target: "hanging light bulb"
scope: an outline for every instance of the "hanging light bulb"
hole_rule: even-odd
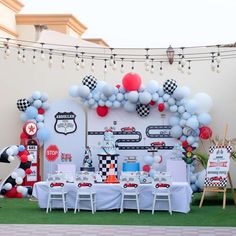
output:
[[[212,52],[212,56],[211,65],[211,70],[214,72],[216,69],[215,61],[214,56],[214,52]]]
[[[120,72],[123,73],[124,73],[125,70],[123,62],[123,60],[125,59],[121,58],[121,65]]]
[[[182,70],[181,60],[180,62],[179,60],[177,69],[180,71]]]
[[[146,56],[145,63],[144,64],[146,68],[145,69],[148,67],[149,67],[150,63],[149,56],[148,54],[149,48],[144,49],[146,50]]]
[[[191,61],[189,59],[188,61],[189,65],[188,66],[188,73],[187,71],[188,75],[191,75],[191,64],[190,66]]]
[[[64,60],[65,53],[63,53],[62,56],[61,68],[64,69],[66,65],[65,62],[65,58]]]
[[[53,64],[52,54],[50,52],[49,59],[48,66],[51,68]]]
[[[78,64],[80,63],[76,64],[76,70],[79,71],[80,69],[80,65]]]
[[[217,64],[216,71],[218,73],[220,73],[220,66],[221,65]]]
[[[91,72],[94,72],[95,69],[94,64],[94,56],[92,56],[91,68]]]
[[[76,54],[74,60],[74,62],[76,65],[79,64],[79,58],[78,54]]]
[[[21,61],[22,57],[20,51],[21,50],[18,50],[17,55],[17,60],[20,61]]]
[[[180,69],[181,73],[185,74],[183,73],[185,73],[184,66],[185,65],[181,65],[181,71]]]
[[[10,38],[5,39],[7,40],[6,44],[4,41],[5,50],[4,55],[5,60],[9,55],[10,57],[10,53],[9,42]]]
[[[152,64],[151,65],[150,73],[153,74],[155,72],[153,63],[153,59],[151,59]]]
[[[80,53],[82,54],[81,58],[80,67],[81,69],[85,68],[85,64],[83,56],[84,56],[84,52]]]
[[[21,62],[24,63],[26,62],[25,49],[22,49],[23,52],[22,55],[23,53],[22,58]]]
[[[117,68],[117,67],[115,59],[113,62],[113,65],[112,68],[114,72]]]
[[[217,57],[216,58],[216,62],[219,64],[221,62],[220,49],[219,50],[220,45],[217,45],[218,49]]]
[[[36,59],[36,54],[35,56],[36,49],[33,49],[34,55],[33,53],[32,63],[35,64],[36,64],[37,60]]]
[[[160,66],[159,75],[162,76],[163,74],[163,72],[162,61],[160,62]]]
[[[109,65],[112,66],[113,66],[113,61],[114,63],[113,56],[114,58],[113,53],[113,48],[110,48],[111,52],[110,60],[109,61]]]
[[[181,65],[184,66],[186,65],[186,61],[184,55],[184,47],[180,48],[182,49],[182,54],[181,61]]]
[[[44,44],[45,43],[41,43],[42,48],[41,49],[40,54],[40,58],[43,62],[45,60],[45,56],[43,48]]]
[[[103,71],[105,75],[107,72],[107,63],[106,65],[107,59],[104,59],[104,67]]]
[[[132,62],[131,71],[133,74],[134,72],[134,61],[135,63],[134,59]]]

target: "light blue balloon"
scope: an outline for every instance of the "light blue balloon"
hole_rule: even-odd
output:
[[[170,106],[170,111],[173,112],[177,112],[178,108],[176,105],[172,105],[174,106]]]
[[[92,98],[88,100],[88,104],[91,106],[93,106],[95,104],[95,100]]]
[[[103,88],[107,83],[105,81],[101,80],[99,81],[98,81],[96,86],[94,90],[92,91],[96,92],[94,91],[99,92],[97,91],[101,92]]]
[[[157,104],[164,103],[164,101],[162,97],[159,97],[158,102],[159,103]]]
[[[170,95],[168,94],[164,94],[163,96],[163,100],[166,101],[168,101],[170,97]]]
[[[87,98],[89,96],[90,92],[89,86],[88,88],[86,85],[81,85],[80,87],[79,85],[78,91],[79,97],[83,98]]]
[[[124,95],[122,93],[118,93],[116,96],[117,101],[123,101],[124,99]]]
[[[39,91],[34,91],[32,94],[32,98],[35,100],[37,100],[41,98],[41,92]]]
[[[203,124],[204,125],[209,125],[210,124],[212,119],[211,120],[211,116],[207,113],[202,113],[198,115],[198,119],[199,123]]]
[[[42,108],[46,110],[49,109],[49,103],[47,101],[42,103]]]
[[[187,120],[186,125],[187,126],[191,128],[194,130],[198,128],[199,127],[199,123],[197,119],[195,117],[191,117]]]
[[[190,178],[190,183],[193,184],[195,183],[197,179],[196,176],[197,175],[192,174]],[[192,167],[192,166],[191,165],[191,167]]]
[[[148,92],[143,92],[139,94],[139,100],[141,104],[146,104],[150,103],[150,102],[152,98],[151,94]]]
[[[122,104],[118,101],[114,101],[113,104],[114,109],[115,108],[119,108],[121,105]]]
[[[40,100],[36,100],[33,102],[33,106],[36,108],[40,108],[42,105],[42,101]]]
[[[28,118],[26,114],[22,112],[21,114],[20,112],[20,119],[24,122],[25,122],[29,119]]]
[[[48,99],[48,94],[44,93],[41,93],[41,98],[39,99],[43,102],[47,101]]]
[[[190,99],[190,100],[186,102],[185,107],[187,112],[191,114],[196,112],[198,108],[198,105],[196,101],[192,99]]]
[[[152,156],[148,155],[147,154],[144,158],[144,162],[146,165],[150,165],[151,167],[152,163],[153,165],[154,159]]]
[[[149,171],[149,173],[150,177],[154,178],[156,174],[156,170],[152,169]]]
[[[132,103],[137,103],[137,102],[139,98],[139,93],[136,91],[132,91],[128,93],[127,96],[127,100],[131,102]]]
[[[110,101],[106,101],[105,105],[108,107],[111,107],[112,106],[112,102]]]
[[[106,84],[102,89],[103,94],[108,97],[112,95],[114,93],[114,89],[112,85]]]
[[[198,175],[198,177],[195,183],[196,186],[202,190],[204,189],[204,184],[205,180],[206,170],[202,170]]]
[[[160,86],[159,85],[157,81],[155,80],[151,80],[147,83],[146,90],[146,91],[150,93],[151,94],[153,94],[157,92]]]
[[[175,126],[179,124],[180,118],[175,116],[173,116],[169,118],[169,123],[171,126]]]
[[[37,131],[37,137],[40,142],[43,142],[48,140],[50,136],[50,132],[49,131],[46,127],[43,127]]]
[[[98,106],[97,102],[95,102],[94,105],[91,106],[92,109],[96,109]]]
[[[25,149],[26,148],[22,145],[19,145],[18,150],[20,152],[24,151]]]
[[[120,87],[119,90],[119,92],[123,94],[127,92],[126,91],[123,87]]]
[[[107,99],[107,97],[102,93],[101,95],[100,93],[100,98],[104,101],[108,100]]]
[[[109,99],[109,101],[113,102],[114,101],[116,100],[116,96],[114,95],[112,95]]]
[[[187,140],[187,137],[184,135],[183,134],[180,138],[180,142],[181,140],[182,142]]]
[[[76,85],[74,85],[70,87],[69,90],[69,95],[72,97],[78,97],[79,95],[79,87]],[[48,99],[44,100],[45,101]]]
[[[104,106],[105,104],[105,102],[101,100],[99,100],[98,103],[99,106]]]
[[[180,126],[184,127],[186,124],[186,120],[185,119],[181,119],[179,123],[180,125]]]
[[[159,98],[159,94],[158,93],[154,93],[153,95],[152,93],[152,101],[157,102]]]
[[[34,99],[32,97],[28,97],[30,98],[27,98],[27,100],[31,105],[33,103]]]
[[[99,101],[100,97],[100,93],[98,92],[94,93],[93,92],[93,97],[95,101]]]
[[[191,145],[195,142],[195,138],[193,136],[189,136],[188,138],[187,136],[187,142]]]
[[[175,105],[175,99],[171,97],[168,99],[168,103],[170,106]]]
[[[32,119],[36,118],[38,114],[38,111],[35,107],[31,106],[30,106],[26,109],[25,113],[28,119]]]
[[[178,112],[181,114],[182,114],[186,111],[185,110],[184,106],[179,106],[178,108]]]
[[[39,122],[43,122],[44,120],[44,115],[39,114],[36,118],[36,121]]]
[[[178,100],[180,100],[184,98],[189,96],[190,94],[190,89],[188,87],[182,86],[184,87],[177,87],[173,94],[173,97]]]
[[[138,90],[139,92],[143,92],[145,89],[144,85],[142,83],[140,87]]]
[[[128,100],[126,103],[125,101],[124,108],[125,110],[129,112],[133,112],[136,111],[136,104],[130,103]]]
[[[158,90],[158,93],[161,98],[164,94],[164,91],[162,87],[161,86]]]
[[[116,87],[114,87],[114,94],[117,94],[119,91],[120,90]]]
[[[40,129],[46,125],[42,122],[38,122],[37,125],[38,129]]]
[[[168,110],[169,109],[169,105],[168,102],[164,102],[165,108],[165,110]]]
[[[184,112],[182,116],[183,118],[187,120],[187,119],[191,117],[191,114],[187,113],[189,112]]]
[[[177,125],[172,127],[170,132],[172,137],[174,138],[178,138],[181,137],[182,133],[182,129],[181,126]]]
[[[194,193],[198,191],[198,187],[194,184],[191,184],[190,186],[192,190]]]
[[[198,148],[199,147],[199,143],[197,142],[196,142],[192,144],[192,147]]]

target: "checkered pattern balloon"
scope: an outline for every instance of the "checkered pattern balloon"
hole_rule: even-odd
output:
[[[150,108],[149,105],[141,104],[140,104],[136,106],[136,110],[139,115],[139,116],[144,117],[148,116],[150,112]]]
[[[18,99],[17,102],[17,107],[20,111],[24,111],[30,106],[30,102],[26,99],[25,98],[23,99]]]
[[[173,93],[177,87],[177,82],[175,80],[171,79],[169,80],[168,78],[168,80],[164,82],[163,87],[164,92],[171,95],[172,93],[173,95]]]
[[[85,76],[82,81],[82,84],[88,87],[89,87],[90,90],[94,90],[96,88],[97,84],[97,80],[94,76],[90,75],[89,76]]]

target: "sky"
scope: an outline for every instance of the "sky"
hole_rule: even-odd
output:
[[[25,6],[21,13],[71,13],[88,28],[82,37],[87,38],[102,38],[112,47],[139,47],[143,48],[148,47],[161,47],[165,48],[172,44],[173,47],[190,46],[200,46],[218,44],[232,43],[236,42],[236,0],[20,0]]]

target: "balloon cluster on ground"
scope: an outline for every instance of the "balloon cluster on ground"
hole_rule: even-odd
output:
[[[33,158],[25,148],[23,145],[18,146],[14,145],[9,147],[5,148],[0,151],[0,162],[7,163],[9,163],[13,161],[17,158],[19,158],[20,162],[20,164],[18,168],[17,167],[6,180],[3,184],[2,188],[1,189],[1,194],[7,196],[5,197],[15,198],[13,197],[21,198],[29,194],[32,194],[32,189],[21,186],[26,175],[32,174],[32,170],[30,169]]]
[[[206,173],[206,171],[204,168],[203,170],[199,172],[195,172],[195,168],[194,165],[191,165],[190,170],[191,173],[190,178],[190,185],[193,192],[198,192],[203,190],[204,189],[204,185]]]
[[[113,86],[104,81],[99,81],[93,76],[87,76],[83,78],[82,85],[70,87],[69,92],[70,96],[80,98],[82,103],[89,108],[96,109],[97,115],[101,117],[104,117],[108,115],[110,109],[114,109],[122,107],[128,112],[136,112],[139,117],[147,117],[150,113],[152,108],[159,112],[169,111],[173,114],[169,120],[169,124],[172,126],[171,131],[172,137],[178,139],[182,142],[187,142],[189,146],[193,149],[198,147],[199,139],[209,139],[212,135],[212,131],[208,126],[211,122],[211,118],[209,112],[213,104],[211,97],[205,93],[197,93],[190,99],[190,89],[185,86],[179,86],[175,80],[171,79],[166,80],[161,86],[156,80],[150,80],[145,87],[142,84],[141,77],[135,73],[128,73],[123,78],[122,85]]]
[[[31,122],[35,123],[37,127],[37,131],[35,135],[41,144],[49,138],[49,131],[44,125],[44,116],[45,112],[49,107],[49,105],[47,101],[48,99],[48,95],[44,93],[42,93],[38,91],[33,91],[32,96],[27,99],[26,98],[20,99],[17,100],[17,108],[22,112],[20,115],[21,120],[26,123],[30,121]],[[29,138],[27,133],[26,133],[23,128],[23,132],[21,134],[21,139],[28,138]]]

